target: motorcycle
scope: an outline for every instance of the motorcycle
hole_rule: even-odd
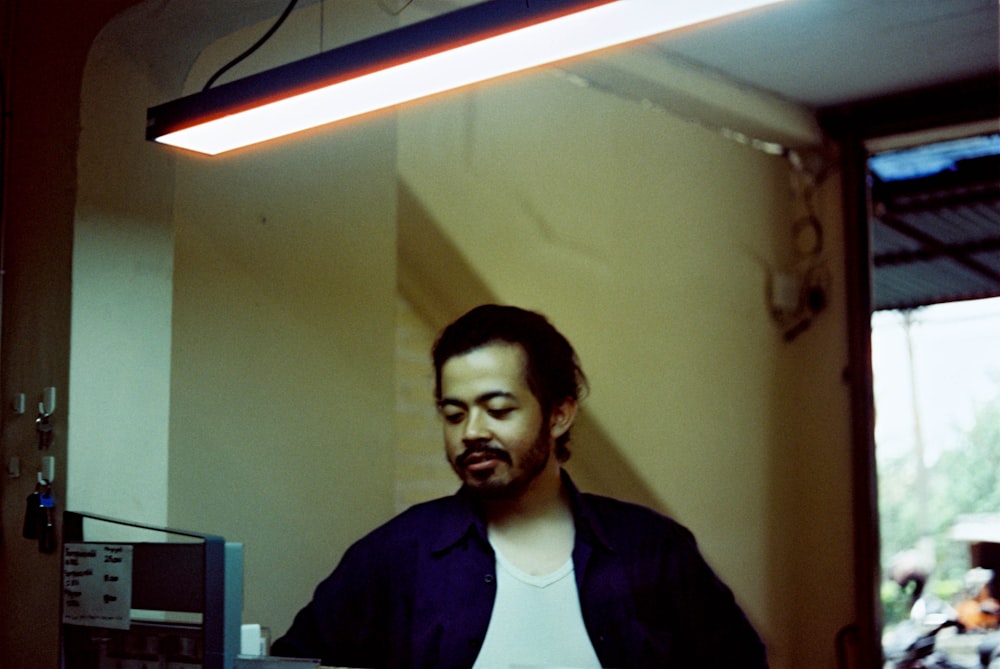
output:
[[[1000,632],[994,632],[983,635],[975,650],[979,663],[972,664],[956,660],[938,649],[938,637],[943,631],[953,629],[960,634],[965,634],[965,626],[957,620],[948,619],[923,632],[916,624],[910,623],[899,626],[884,648],[888,669],[1000,669]],[[900,640],[911,638],[909,643],[901,644]]]

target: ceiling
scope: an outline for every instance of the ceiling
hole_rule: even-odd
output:
[[[808,109],[821,118],[833,111],[859,109],[883,99],[973,82],[995,88],[1000,61],[1000,6],[996,0],[788,0],[756,11],[669,34],[649,41],[641,47],[664,63],[666,77],[679,63]],[[879,215],[871,219],[876,263],[874,276],[876,309],[1000,295],[1000,174],[995,163],[984,171],[975,171],[975,184],[954,179],[942,190],[936,182],[918,182],[917,187],[935,188],[932,195],[882,202]],[[288,0],[174,0],[158,3],[159,38],[175,44],[177,34],[187,34],[195,43],[280,14]],[[374,6],[401,16],[437,14],[480,0],[369,0]],[[924,102],[905,100],[888,115],[920,112]],[[327,0],[325,11],[329,14],[342,0]],[[988,108],[993,114],[999,94],[989,96]],[[973,254],[975,262],[955,259],[963,253]],[[965,104],[950,101],[945,94],[945,108]],[[148,49],[158,37],[146,35]],[[300,0],[299,8],[318,0]]]
[[[682,59],[694,67],[713,71],[733,81],[818,110],[995,74],[998,66],[998,3],[994,0],[786,0],[772,6],[673,33],[649,41],[667,59]],[[197,44],[280,14],[290,0],[150,0],[158,27],[154,34],[142,33],[143,44],[158,52],[157,40],[176,45],[178,33]],[[326,13],[335,19],[336,4],[370,4],[375,12],[399,12],[399,19],[438,14],[483,0],[326,0]],[[314,4],[319,0],[298,0],[297,9]]]
[[[731,20],[722,21],[659,38],[657,43],[665,50],[695,63],[718,71],[735,80],[817,109],[848,104],[980,77],[998,71],[998,3],[994,0],[790,0]]]

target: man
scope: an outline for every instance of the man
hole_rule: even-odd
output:
[[[759,669],[767,666],[763,644],[723,583],[700,556],[692,535],[677,523],[644,507],[579,492],[561,466],[570,455],[566,444],[586,382],[571,344],[541,315],[513,307],[490,305],[474,308],[445,329],[434,345],[435,394],[441,416],[447,457],[463,485],[455,495],[414,506],[354,544],[272,649],[274,655],[321,658],[326,665],[358,667],[499,668],[530,666],[707,669]]]

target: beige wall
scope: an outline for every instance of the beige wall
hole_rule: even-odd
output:
[[[203,528],[245,543],[245,619],[283,630],[351,540],[391,514],[394,440],[393,333],[395,312],[393,134],[392,124],[381,123],[329,138],[226,162],[178,161],[172,376],[171,380],[169,518],[174,526]]]
[[[186,78],[157,79],[165,69],[137,35],[156,31],[156,10],[142,7],[114,22],[96,43],[85,79],[81,171],[74,264],[73,367],[74,416],[71,454],[74,472],[68,501],[76,509],[222,535],[245,544],[245,619],[282,631],[350,541],[392,513],[394,426],[393,358],[395,311],[395,130],[391,115],[347,130],[209,161],[144,142],[141,135],[146,103],[178,96],[182,86],[198,88],[231,44],[244,44],[252,30],[210,46]],[[254,63],[263,68],[318,47],[313,30],[319,11],[316,5],[286,25],[287,33]],[[359,19],[326,32],[329,40],[343,39],[346,31],[375,30]]]
[[[144,112],[136,101],[159,98],[179,86],[180,75],[158,77],[135,52],[119,22],[114,22],[96,38],[83,76],[78,189],[73,236],[72,326],[70,342],[70,418],[67,438],[71,445],[66,499],[68,508],[159,525],[167,524],[167,496],[171,327],[173,282],[173,158],[149,144],[133,129],[144,120]]]
[[[414,309],[414,305],[400,295],[397,299],[396,341],[395,353],[396,367],[396,400],[397,450],[395,460],[395,510],[399,512],[419,502],[452,493],[458,488],[458,481],[447,462],[443,447],[440,422],[433,400],[433,374],[430,359],[430,352],[437,330]]]

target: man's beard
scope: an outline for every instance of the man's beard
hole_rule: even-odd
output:
[[[468,445],[465,451],[457,456],[451,464],[456,473],[462,480],[466,487],[482,498],[492,500],[512,499],[517,497],[544,471],[552,454],[552,449],[547,431],[543,428],[539,432],[531,446],[522,456],[516,471],[510,453],[485,441]],[[465,464],[471,456],[486,453],[497,460],[506,463],[513,476],[508,480],[502,480],[492,472],[480,479],[465,468]]]

